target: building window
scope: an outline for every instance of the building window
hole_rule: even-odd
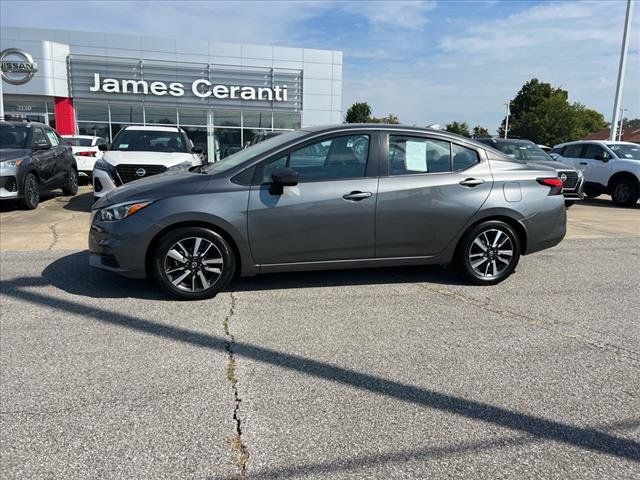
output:
[[[215,126],[228,127],[241,127],[241,112],[238,110],[215,110],[213,114],[213,121]]]
[[[142,104],[134,105],[110,104],[111,122],[122,123],[143,123]]]
[[[179,125],[187,125],[202,126],[207,124],[207,109],[187,109],[179,108],[178,112],[179,116]]]
[[[83,121],[100,122],[109,122],[108,109],[108,104],[104,103],[93,103],[75,102],[74,106],[78,123]]]
[[[301,125],[301,118],[300,113],[273,112],[273,129],[299,129]]]
[[[145,124],[157,124],[176,125],[177,123],[176,111],[177,111],[175,107],[155,107],[145,106]]]
[[[243,111],[243,128],[250,128],[271,130],[272,126],[272,111]]]

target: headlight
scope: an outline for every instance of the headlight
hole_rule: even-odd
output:
[[[123,219],[128,217],[152,203],[153,202],[128,202],[114,205],[100,209],[97,215],[100,221],[114,221]]]
[[[111,165],[103,161],[99,160],[95,162],[94,167],[94,168],[102,170],[109,171],[113,169],[114,167]]]
[[[21,159],[17,159],[19,160],[12,160],[6,161],[2,163],[2,166],[8,168],[14,168],[18,166],[22,163],[23,160]]]
[[[188,161],[186,161],[181,163],[174,166],[168,168],[167,171],[176,171],[187,170],[192,167],[192,163]]]

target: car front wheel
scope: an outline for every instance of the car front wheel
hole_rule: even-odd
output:
[[[614,183],[611,191],[611,195],[613,203],[618,206],[628,207],[634,205],[637,201],[639,197],[639,189],[637,184],[628,178],[621,178]]]
[[[32,173],[27,173],[24,179],[22,196],[21,203],[24,208],[31,210],[37,208],[40,198],[40,186],[38,178]]]
[[[195,300],[212,298],[229,284],[234,274],[235,268],[235,257],[231,247],[223,237],[209,229],[198,227],[188,227],[170,231],[159,242],[152,259],[152,273],[159,285],[168,293],[177,298],[187,300]]]
[[[494,285],[504,280],[514,271],[518,263],[520,255],[520,243],[517,235],[511,226],[498,220],[484,222],[472,228],[463,238],[458,251],[458,262],[466,279],[477,285]]]

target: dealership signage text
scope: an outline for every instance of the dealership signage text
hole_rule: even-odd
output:
[[[232,99],[278,101],[288,101],[287,86],[259,87],[213,84],[206,79],[200,78],[191,83],[191,90],[194,96],[201,98],[213,97],[219,99]],[[101,78],[98,73],[94,73],[94,84],[89,90],[93,92],[137,94],[163,96],[168,95],[181,98],[185,93],[184,83],[176,82],[167,83],[159,81],[148,82],[144,80]]]

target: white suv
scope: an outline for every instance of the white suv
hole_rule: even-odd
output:
[[[138,179],[170,171],[186,170],[193,166],[202,164],[202,149],[194,146],[183,130],[177,127],[129,126],[118,132],[111,145],[101,145],[100,150],[104,151],[103,157],[95,163],[93,173],[94,201],[119,186]]]
[[[620,206],[631,206],[635,204],[640,196],[640,145],[628,142],[608,141],[589,141],[572,142],[556,145],[550,153],[557,159],[582,171],[585,179],[584,193],[588,196],[593,198],[604,193],[610,194],[614,203]]]

